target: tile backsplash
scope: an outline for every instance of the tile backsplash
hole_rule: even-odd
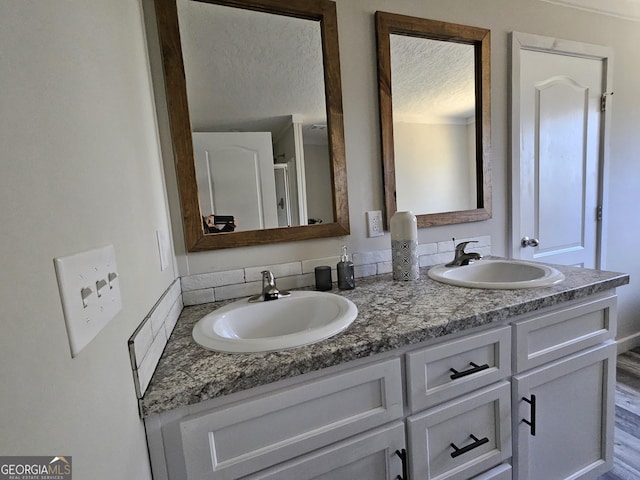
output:
[[[339,256],[335,256],[280,264],[241,268],[225,271],[186,276],[181,278],[183,302],[185,306],[243,297],[258,294],[261,290],[261,272],[266,269],[271,270],[276,278],[279,289],[291,289],[310,286],[315,284],[314,267],[328,264],[332,269],[333,282],[336,282],[336,265],[340,260]],[[352,255],[356,278],[392,272],[391,248],[370,252],[357,252]],[[440,242],[421,244],[418,247],[420,266],[424,267],[449,262],[453,257],[454,243],[450,240]],[[490,235],[472,238],[456,239],[456,243],[472,240],[479,242],[467,249],[485,255],[491,255],[491,240]]]
[[[130,338],[128,344],[130,357],[137,397],[141,398],[145,392],[179,316],[183,308],[181,293],[180,280],[176,279],[164,293]]]
[[[194,305],[243,297],[258,294],[261,290],[261,272],[266,269],[271,270],[276,278],[278,287],[285,290],[311,286],[315,284],[314,270],[316,266],[331,265],[333,281],[336,282],[336,265],[340,259],[336,256],[277,264],[240,268],[232,270],[185,276],[175,280],[165,292],[129,339],[128,344],[137,397],[141,398],[144,394],[175,325],[184,306]],[[385,273],[391,273],[392,269],[391,248],[370,252],[357,252],[352,254],[356,278],[360,278]],[[455,247],[451,240],[418,245],[419,262],[421,267],[446,263],[452,260]],[[491,254],[491,240],[490,235],[472,238],[456,239],[456,243],[473,240],[478,242],[467,249],[486,256]]]

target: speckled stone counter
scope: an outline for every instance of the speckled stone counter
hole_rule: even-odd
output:
[[[518,290],[484,290],[449,286],[427,278],[427,269],[422,269],[418,282],[394,282],[390,274],[357,279],[356,290],[341,292],[334,287],[333,291],[350,299],[358,306],[358,317],[346,331],[334,337],[316,344],[280,352],[247,354],[228,354],[209,351],[196,344],[191,337],[192,326],[206,314],[230,302],[218,302],[184,308],[149,386],[140,403],[140,410],[143,417],[281,380],[353,360],[495,322],[575,299],[579,299],[629,283],[629,276],[625,274],[568,267],[558,267],[566,276],[564,281],[552,287]]]

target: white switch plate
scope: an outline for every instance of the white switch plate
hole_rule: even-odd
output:
[[[382,218],[382,211],[369,211],[366,212],[368,231],[368,237],[373,237],[385,235],[384,234]]]
[[[115,256],[115,251],[112,245],[69,256],[55,258],[54,262],[72,356],[74,357],[112,320],[122,307],[119,279]]]

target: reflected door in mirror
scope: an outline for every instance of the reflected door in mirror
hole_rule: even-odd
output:
[[[276,208],[277,203],[271,146],[271,135],[267,133],[217,132],[213,133],[194,133],[193,137],[198,183],[198,190],[202,215],[231,215],[235,217],[236,225],[235,231],[243,231],[267,228],[274,228],[278,226],[278,220]]]

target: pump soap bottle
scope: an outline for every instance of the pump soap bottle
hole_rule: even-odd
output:
[[[337,263],[337,270],[338,288],[342,290],[349,290],[355,288],[354,265],[349,259],[346,246],[342,246],[342,254],[340,262]]]

